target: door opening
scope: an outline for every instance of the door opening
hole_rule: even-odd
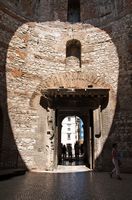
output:
[[[91,169],[93,169],[94,157],[94,145],[93,126],[93,111],[89,110],[87,114],[75,115],[66,115],[61,116],[61,120],[59,120],[59,127],[61,127],[57,130],[61,130],[58,133],[58,164],[60,165],[71,166],[80,165],[84,165]]]
[[[54,134],[55,136],[54,143],[55,145],[54,158],[53,162],[57,164],[54,166],[62,164],[62,161],[67,161],[71,164],[75,163],[76,164],[81,163],[80,160],[84,164],[91,169],[94,169],[95,165],[95,152],[97,148],[95,143],[95,139],[94,135],[100,135],[100,131],[102,130],[97,127],[101,127],[100,121],[99,119],[101,114],[101,110],[107,106],[108,100],[108,93],[109,89],[101,89],[91,88],[79,89],[71,88],[67,89],[63,88],[59,88],[55,89],[50,89],[44,90],[43,94],[43,98],[45,103],[44,105],[48,112],[48,107],[54,110],[56,114],[54,119],[55,121],[56,130]],[[78,131],[74,132],[74,139],[73,143],[69,142],[72,136],[70,125],[67,124],[70,119],[74,118],[74,122],[78,123]],[[64,134],[64,127],[65,121],[67,121],[66,134]],[[82,128],[82,142],[81,139],[81,135],[79,132]],[[64,155],[62,155],[62,148],[64,145]],[[79,151],[79,154],[74,152],[76,147],[76,152]],[[71,151],[70,155],[67,151]],[[83,153],[81,154],[81,147]],[[76,125],[74,129],[76,130]]]
[[[80,117],[76,116],[67,116],[62,120],[61,127],[61,136],[60,134],[61,140],[61,144],[58,145],[61,145],[61,156],[60,161],[61,159],[61,164],[66,165],[79,165],[83,163],[84,161],[84,135],[83,122]]]

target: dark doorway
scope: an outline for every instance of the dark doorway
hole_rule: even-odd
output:
[[[95,161],[94,155],[95,155],[95,137],[96,132],[94,133],[96,127],[100,127],[98,125],[99,121],[98,118],[100,114],[100,110],[101,110],[106,107],[108,100],[108,95],[109,89],[105,89],[87,88],[83,89],[67,88],[68,89],[61,87],[63,88],[52,89],[48,89],[44,91],[44,97],[43,97],[46,101],[48,106],[55,110],[56,116],[55,115],[56,127],[56,140],[55,144],[57,145],[57,151],[55,154],[55,159],[57,158],[54,163],[62,164],[62,145],[61,136],[62,126],[62,122],[67,116],[67,120],[69,120],[68,116],[77,116],[83,121],[84,139],[84,145],[83,149],[84,153],[83,158],[83,164],[84,164],[91,169],[94,169]],[[70,161],[73,161],[73,157],[71,155],[70,157]],[[96,112],[97,119],[97,121],[94,113]],[[70,144],[66,145],[69,149]],[[68,138],[70,138],[70,135],[67,135]],[[97,113],[96,110],[98,111]]]
[[[80,0],[68,0],[68,9],[67,20],[68,22],[75,23],[80,22]]]
[[[76,58],[78,60],[80,68],[81,66],[81,45],[80,41],[73,39],[74,40],[69,40],[66,45],[66,58],[69,59],[72,57],[72,58]]]

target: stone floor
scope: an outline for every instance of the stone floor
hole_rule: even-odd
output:
[[[69,171],[64,170],[64,172],[48,173],[27,173],[23,176],[19,176],[6,180],[0,181],[0,200],[132,200],[132,189],[131,185],[132,181],[132,174],[122,174],[123,181],[118,180],[114,178],[110,178],[108,173],[103,173],[87,171],[79,172],[73,170]]]
[[[54,169],[54,173],[61,173],[76,172],[81,172],[92,171],[84,165],[79,165],[81,166],[77,165],[79,166],[72,165],[72,166],[67,165],[69,166],[62,165],[58,165],[58,167],[55,171]]]

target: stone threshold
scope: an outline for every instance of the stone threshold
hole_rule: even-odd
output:
[[[57,168],[51,171],[49,170],[50,171],[46,170],[33,170],[30,172],[45,173],[69,173],[84,172],[90,172],[94,170],[90,169],[84,165],[72,166],[70,166],[58,165]]]

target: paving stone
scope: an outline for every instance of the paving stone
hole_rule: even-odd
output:
[[[124,199],[128,200],[132,200],[131,185],[132,178],[132,174],[122,174],[123,181],[121,181],[114,178],[110,178],[108,173],[84,172],[80,172],[76,173],[27,173],[26,175],[0,182],[0,199],[3,200],[124,200]]]

